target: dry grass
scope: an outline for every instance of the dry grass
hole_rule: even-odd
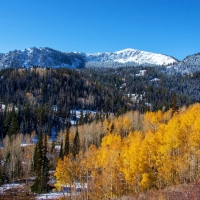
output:
[[[159,190],[150,190],[144,193],[141,193],[137,195],[130,195],[127,197],[127,200],[200,200],[200,183],[195,183],[193,184],[188,184],[173,186],[169,187],[165,189]]]

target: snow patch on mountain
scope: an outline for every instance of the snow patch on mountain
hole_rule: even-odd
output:
[[[136,66],[141,65],[152,66],[167,65],[178,62],[179,61],[174,58],[169,56],[143,51],[142,51],[129,48],[124,50],[114,52],[94,53],[88,54],[84,54],[86,61],[87,61],[86,66],[90,67],[91,66],[93,65],[98,66],[102,65],[114,67],[120,65],[132,65]]]

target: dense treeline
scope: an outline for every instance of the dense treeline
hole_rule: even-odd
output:
[[[167,110],[171,107],[171,103],[173,95],[177,93],[177,101],[179,106],[189,105],[200,100],[199,89],[198,87],[199,83],[199,77],[200,73],[198,72],[191,75],[179,76],[169,76],[161,72],[162,67],[143,67],[125,67],[114,69],[99,68],[95,69],[88,69],[82,70],[84,76],[90,75],[91,80],[100,82],[98,84],[108,87],[113,87],[121,90],[121,94],[126,97],[129,93],[129,103],[132,104],[132,109],[137,110],[141,112],[145,112],[149,110],[153,111],[157,111],[159,109],[163,109]],[[137,101],[135,101],[133,94],[138,95]]]
[[[174,93],[177,97],[177,104],[180,106],[192,104],[200,99],[198,86],[199,80],[199,73],[182,77],[173,77],[166,76],[155,68],[149,67],[128,67],[112,69],[80,69],[76,70],[64,69],[44,69],[35,67],[30,69],[23,68],[18,70],[8,69],[0,71],[0,100],[6,107],[4,112],[0,112],[0,129],[3,134],[2,139],[7,134],[11,135],[15,132],[26,133],[30,133],[35,130],[37,134],[40,128],[49,135],[51,127],[55,127],[58,131],[65,128],[67,124],[70,125],[70,118],[76,119],[75,112],[69,112],[73,110],[93,110],[98,112],[96,117],[102,119],[104,114],[111,113],[119,115],[131,110],[138,110],[143,113],[150,110],[155,111],[159,109],[168,110],[171,106]],[[85,119],[81,123],[89,122],[93,119],[88,112]],[[8,130],[12,122],[14,126],[13,130]],[[143,74],[140,73],[142,69]]]
[[[9,69],[0,71],[0,80],[1,96],[0,100],[6,107],[4,112],[0,112],[0,127],[3,138],[7,134],[11,135],[18,132],[25,134],[26,133],[30,133],[35,130],[37,134],[41,128],[46,134],[50,134],[51,127],[55,126],[58,131],[64,128],[68,125],[70,126],[70,120],[72,116],[75,121],[77,116],[71,111],[80,110],[92,110],[96,111],[99,118],[103,117],[103,113],[113,112],[118,113],[124,112],[132,107],[127,104],[128,101],[124,98],[123,99],[119,90],[110,88],[103,87],[96,82],[82,76],[80,71],[77,71],[65,69],[54,69],[56,70],[49,69],[33,68],[28,70],[24,69],[15,70]],[[87,113],[81,123],[88,122],[93,118],[89,119],[90,113]],[[12,123],[13,130],[8,130]]]
[[[81,151],[77,154],[75,160],[71,153],[58,161],[55,174],[57,181],[56,187],[60,189],[67,184],[71,185],[77,180],[84,185],[86,181],[85,177],[91,177],[87,181],[88,185],[87,192],[83,193],[83,197],[88,194],[91,199],[106,199],[118,197],[132,193],[139,193],[148,190],[152,188],[159,189],[169,186],[179,184],[195,182],[199,181],[199,174],[200,170],[199,165],[200,153],[199,155],[200,143],[199,137],[200,131],[200,104],[195,104],[187,109],[183,108],[172,115],[172,110],[163,113],[162,111],[152,112],[147,112],[142,121],[142,125],[139,129],[134,131],[132,118],[136,114],[133,112],[129,113],[121,119],[117,118],[104,121],[103,125],[107,132],[103,138],[99,148],[92,144],[85,152]]]

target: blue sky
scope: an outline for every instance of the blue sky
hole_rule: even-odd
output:
[[[89,53],[94,52],[115,51],[130,48],[171,55],[181,60],[188,55],[200,52],[200,0],[0,0],[0,52],[3,53],[16,49],[23,49],[31,47],[50,47],[58,50],[67,52],[76,51]]]

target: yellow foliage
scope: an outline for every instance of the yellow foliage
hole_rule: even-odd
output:
[[[200,104],[196,104],[171,117],[171,110],[164,113],[160,111],[154,113],[150,112],[145,114],[143,123],[145,132],[137,131],[131,133],[131,121],[128,115],[123,118],[119,117],[110,122],[106,119],[103,123],[104,133],[108,133],[102,140],[101,145],[98,149],[93,145],[80,157],[80,161],[73,161],[66,156],[63,161],[59,159],[57,166],[55,175],[57,180],[56,188],[61,188],[63,184],[71,182],[77,173],[84,173],[89,172],[92,179],[91,199],[107,199],[117,197],[127,192],[135,192],[144,191],[151,188],[163,188],[170,185],[198,181],[200,172],[199,164],[200,156]]]
[[[123,135],[127,136],[131,129],[131,123],[129,118],[128,117],[124,117],[123,122],[123,130],[125,134]]]
[[[69,184],[71,185],[74,180],[76,172],[76,163],[72,160],[71,160],[69,156],[65,156],[63,160],[61,159],[59,159],[57,164],[56,171],[54,174],[55,178],[56,176],[57,183],[55,185],[56,188],[60,191],[64,185]]]
[[[123,130],[123,126],[122,121],[123,121],[122,117],[118,117],[118,118],[114,120],[114,125],[115,133],[120,134],[121,135]]]
[[[143,175],[142,173],[142,179],[139,185],[140,185],[142,191],[143,191],[149,188],[150,183],[149,174],[148,173],[144,173]]]

